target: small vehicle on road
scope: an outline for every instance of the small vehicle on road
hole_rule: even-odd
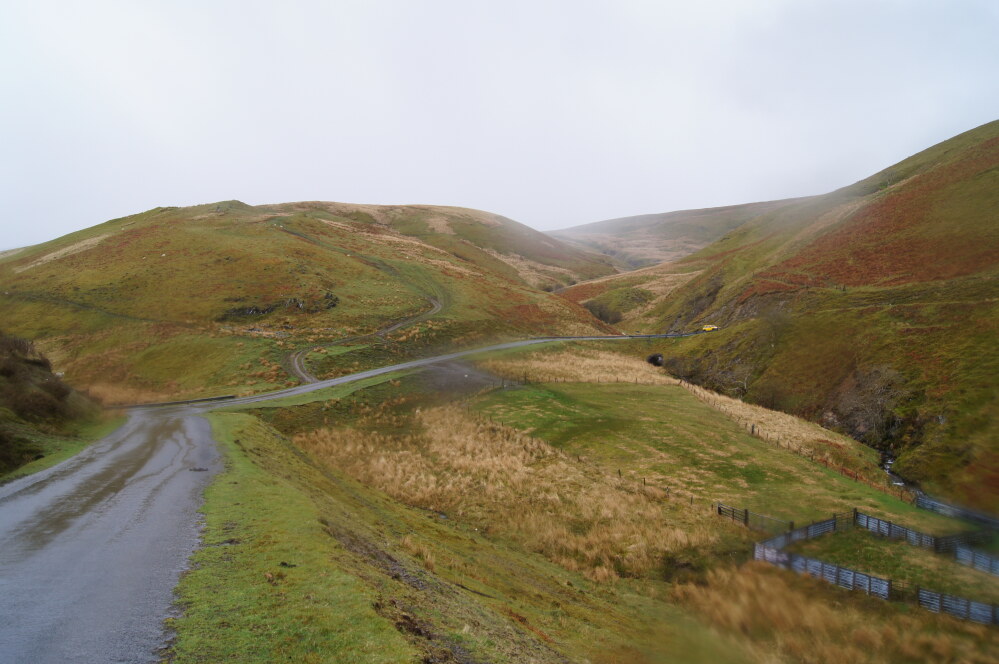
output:
[[[709,324],[702,327],[702,331],[707,332],[714,331],[718,329],[718,325],[711,325]]]

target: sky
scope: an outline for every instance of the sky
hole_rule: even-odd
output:
[[[0,10],[0,250],[39,243],[101,222],[160,206],[181,206],[236,199],[252,204],[323,200],[359,203],[457,205],[502,214],[542,231],[610,218],[823,193],[857,181],[931,145],[999,117],[999,3],[992,0],[813,0],[616,1],[342,0],[322,2],[75,0],[4,0]]]

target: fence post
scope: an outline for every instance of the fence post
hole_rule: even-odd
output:
[[[856,525],[858,520],[858,509],[854,506],[853,513],[853,525]]]
[[[749,519],[748,518],[749,511],[748,509],[744,509],[743,522],[744,526],[748,528],[748,523]]]

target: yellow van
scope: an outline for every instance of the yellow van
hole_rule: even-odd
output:
[[[714,325],[705,325],[702,327],[702,331],[708,332],[709,331],[713,331],[718,329],[718,326]]]

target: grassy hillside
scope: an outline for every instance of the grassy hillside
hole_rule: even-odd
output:
[[[993,122],[946,141],[860,182],[827,195],[796,201],[751,219],[692,256],[642,274],[610,278],[570,289],[566,295],[585,304],[601,299],[621,302],[632,290],[652,290],[666,280],[686,279],[668,296],[625,311],[623,324],[646,330],[689,329],[707,322],[722,325],[723,329],[670,347],[670,366],[681,375],[750,400],[819,420],[898,455],[897,471],[961,502],[999,511],[999,402],[995,388],[999,367],[994,340],[999,337],[999,235],[994,213],[999,207],[999,122]]]
[[[32,343],[0,332],[0,479],[8,479],[29,470],[37,470],[52,464],[80,448],[104,428],[97,408],[91,401],[65,384],[60,378],[52,373],[49,361],[37,351]]]
[[[257,391],[286,385],[291,378],[282,365],[291,351],[367,334],[430,310],[434,301],[443,309],[417,327],[397,330],[387,342],[375,338],[362,353],[328,353],[323,371],[384,361],[388,355],[421,352],[438,345],[461,346],[497,337],[598,330],[601,325],[583,309],[535,288],[608,273],[610,265],[509,220],[474,211],[451,208],[354,206],[329,203],[301,203],[252,207],[235,201],[187,208],[158,208],[0,257],[0,311],[9,330],[35,341],[71,381],[112,402],[159,399],[173,396]]]
[[[553,237],[579,247],[607,254],[621,269],[632,269],[679,259],[695,252],[756,216],[781,208],[800,199],[789,199],[730,206],[635,216],[590,223],[548,233]]]
[[[784,443],[751,435],[742,423],[642,361],[580,343],[527,352],[506,351],[481,360],[482,367],[530,384],[482,392],[453,386],[439,393],[445,369],[338,387],[282,407],[260,403],[252,411],[214,414],[214,432],[226,445],[228,467],[208,491],[206,545],[178,589],[185,614],[173,623],[178,634],[172,662],[216,661],[581,662],[624,664],[799,661],[925,662],[924,641],[951,654],[954,661],[987,662],[999,646],[993,631],[893,603],[880,602],[796,575],[745,563],[755,534],[713,513],[712,502],[723,498],[801,521],[856,504],[898,521],[908,521],[928,530],[954,528],[948,520],[915,509],[874,486],[845,477],[795,451],[804,448],[847,457],[855,469],[877,472],[875,455],[858,443],[779,413],[755,413]]]

